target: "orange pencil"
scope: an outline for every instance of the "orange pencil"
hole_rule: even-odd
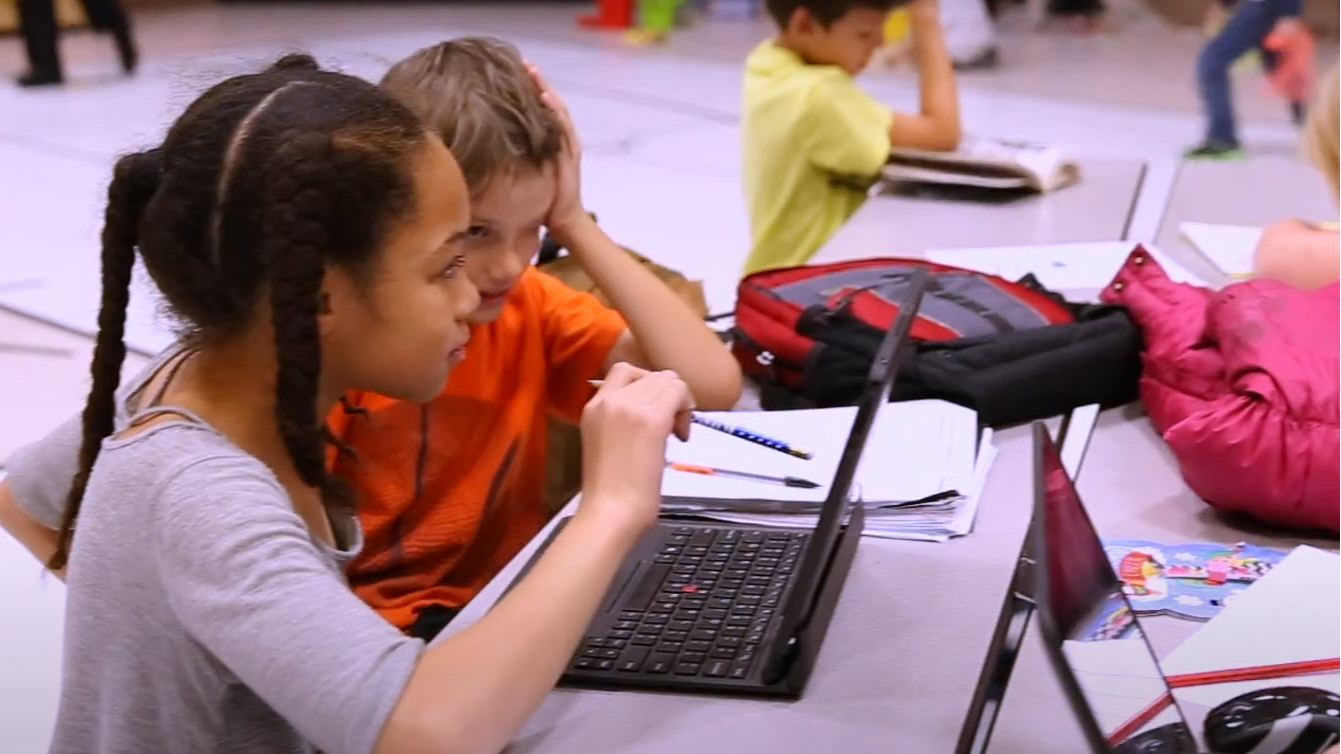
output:
[[[788,487],[808,489],[816,489],[821,486],[814,482],[796,477],[778,477],[739,471],[733,471],[689,464],[667,461],[667,468],[683,472],[714,476],[725,476],[782,485]]]

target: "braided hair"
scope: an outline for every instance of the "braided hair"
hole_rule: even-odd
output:
[[[67,498],[56,550],[47,564],[53,571],[66,567],[82,498],[103,441],[114,431],[116,395],[125,354],[124,329],[136,249],[186,338],[202,345],[235,335],[252,323],[261,304],[268,303],[277,353],[275,421],[301,481],[320,491],[328,507],[348,507],[348,494],[325,470],[326,433],[315,406],[322,358],[317,324],[323,275],[332,264],[366,275],[390,226],[413,208],[413,187],[410,160],[428,136],[414,114],[367,81],[321,70],[309,55],[288,55],[261,73],[233,77],[204,92],[174,124],[160,147],[119,158],[113,171],[102,237],[102,300],[78,469]]]

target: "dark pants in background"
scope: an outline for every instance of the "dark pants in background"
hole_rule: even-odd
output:
[[[1079,16],[1093,18],[1101,15],[1106,10],[1102,0],[1049,0],[1046,7],[1048,15],[1058,17],[1070,17]]]
[[[1301,8],[1300,0],[1242,0],[1221,31],[1203,48],[1198,61],[1198,82],[1199,90],[1209,122],[1206,138],[1207,144],[1237,145],[1238,141],[1229,80],[1229,70],[1235,60],[1254,48],[1259,50],[1264,65],[1269,72],[1274,66],[1275,55],[1262,45],[1279,19],[1299,15]],[[1302,111],[1302,103],[1291,103],[1292,116],[1297,118]]]
[[[30,66],[35,70],[48,71],[59,71],[61,67],[57,43],[57,27],[54,0],[17,0],[20,25]],[[128,19],[118,0],[80,0],[93,30],[111,32],[119,37],[128,34]]]

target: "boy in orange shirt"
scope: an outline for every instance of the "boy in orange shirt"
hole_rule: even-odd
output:
[[[549,415],[576,422],[593,391],[587,383],[618,362],[677,372],[693,392],[699,408],[730,408],[740,396],[739,366],[713,333],[665,286],[609,239],[584,210],[579,195],[580,150],[565,106],[509,44],[491,39],[463,38],[421,50],[391,68],[381,84],[440,133],[462,167],[471,195],[471,237],[466,270],[482,294],[465,360],[453,373],[443,392],[429,404],[410,404],[368,394],[351,396],[331,417],[332,430],[355,452],[336,461],[335,471],[353,485],[365,534],[364,549],[347,570],[354,591],[391,622],[417,636],[430,638],[538,532],[546,519],[542,501]],[[613,311],[531,267],[543,225],[570,252],[619,310]]]

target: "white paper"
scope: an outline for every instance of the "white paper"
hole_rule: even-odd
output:
[[[989,473],[998,452],[992,442],[993,434],[990,429],[985,429],[979,442],[973,480],[963,495],[933,504],[892,508],[867,509],[863,535],[878,538],[941,542],[970,533],[974,526],[979,503]],[[818,521],[818,515],[785,515],[747,514],[728,512],[713,512],[705,515],[715,519],[739,524],[801,529],[813,529]]]
[[[1183,222],[1180,226],[1180,232],[1195,248],[1225,274],[1238,277],[1249,277],[1253,270],[1254,254],[1263,232],[1260,227],[1193,222]]]
[[[1293,551],[1281,563],[1236,597],[1215,617],[1173,651],[1162,663],[1166,675],[1174,675],[1334,658],[1341,640],[1341,560],[1337,554],[1302,545]],[[1176,689],[1174,694],[1180,699],[1212,707],[1234,697],[1258,689],[1291,685],[1316,687],[1341,692],[1341,676],[1334,672],[1317,675],[1211,685]]]
[[[1103,289],[1110,283],[1136,246],[1131,241],[1117,241],[1005,247],[985,247],[931,250],[926,254],[930,261],[979,271],[1015,281],[1031,273],[1047,288],[1057,291]],[[1201,286],[1207,284],[1169,256],[1147,246],[1147,250],[1173,281]]]
[[[1159,668],[1144,639],[1135,638],[1101,641],[1064,641],[1062,649],[1097,720],[1101,731],[1106,735],[1112,733],[1166,693],[1167,687]],[[1177,715],[1176,709],[1170,708],[1175,719]],[[1147,723],[1142,730],[1152,727]]]
[[[778,484],[667,470],[663,482],[663,496],[733,500],[772,500],[820,502],[826,499],[856,414],[856,406],[796,411],[704,413],[704,417],[811,450],[814,459],[805,460],[695,424],[688,443],[671,442],[666,455],[669,461],[782,477],[794,476],[821,484],[818,489],[788,488]],[[977,413],[942,400],[891,403],[881,407],[868,437],[856,480],[861,499],[875,504],[919,500],[950,490],[967,491],[973,482],[977,441]]]

